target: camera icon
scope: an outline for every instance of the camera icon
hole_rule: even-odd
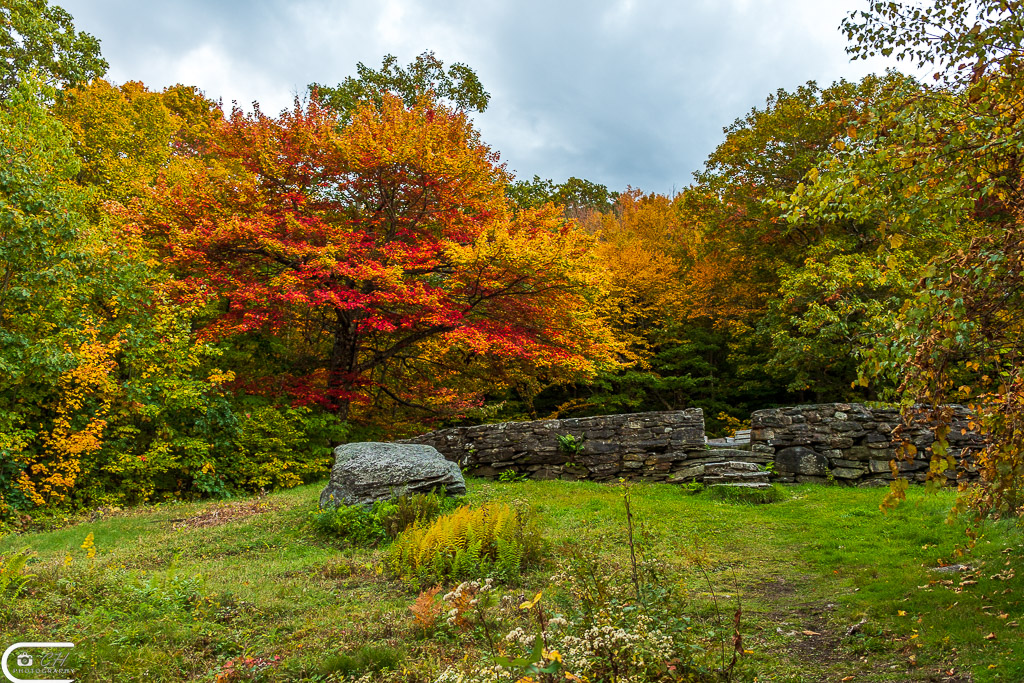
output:
[[[17,663],[19,667],[31,667],[33,664],[33,658],[30,654],[22,653],[17,656]]]

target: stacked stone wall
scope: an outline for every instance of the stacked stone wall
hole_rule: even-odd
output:
[[[699,408],[686,410],[505,423],[453,428],[433,432],[403,441],[433,446],[448,459],[457,462],[475,476],[495,478],[508,471],[536,479],[554,479],[607,481],[620,478],[662,481],[695,464],[706,454],[703,412]],[[568,435],[583,441],[579,453],[573,453],[559,444],[559,437]]]
[[[897,408],[874,408],[854,403],[830,403],[754,411],[751,417],[751,450],[773,458],[776,472],[775,480],[781,482],[825,482],[831,479],[839,483],[862,486],[882,486],[893,479],[889,462],[896,459],[901,475],[913,481],[923,481],[929,468],[934,434],[928,424],[906,425]],[[970,429],[968,410],[962,406],[952,406],[953,419],[948,437],[950,454],[966,457],[961,467],[945,472],[948,479],[975,476],[971,455],[984,446],[982,436]],[[903,462],[901,446],[903,439],[917,447],[913,462]],[[899,436],[892,434],[899,425],[905,425]]]

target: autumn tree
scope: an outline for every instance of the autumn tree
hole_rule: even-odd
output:
[[[100,55],[99,40],[84,32],[76,31],[70,15],[59,6],[48,4],[47,0],[0,0],[0,100],[4,100],[21,79],[33,72],[52,86],[73,86],[84,83],[107,72],[107,63]]]
[[[275,378],[298,400],[322,404],[342,417],[375,399],[431,410],[463,410],[481,387],[459,386],[457,378],[480,366],[551,378],[585,375],[615,362],[616,343],[600,313],[601,280],[592,254],[592,238],[565,222],[554,207],[511,213],[504,197],[505,173],[495,154],[483,145],[464,114],[424,97],[408,108],[397,96],[384,95],[379,104],[359,104],[347,125],[340,126],[338,114],[315,99],[275,118],[235,110],[218,132],[214,146],[223,166],[198,173],[186,185],[158,187],[149,199],[136,205],[135,225],[157,245],[180,277],[183,296],[211,301],[207,338],[259,336],[283,345],[293,372]],[[274,381],[250,366],[247,375],[269,387]]]
[[[174,178],[192,160],[205,154],[212,128],[224,118],[218,105],[205,97],[194,87],[176,85],[159,92],[150,91],[140,82],[129,82],[116,86],[102,79],[96,79],[87,85],[67,90],[54,106],[54,113],[71,132],[74,149],[81,162],[76,178],[79,183],[91,188],[97,202],[110,201],[124,202],[143,193],[161,175]]]

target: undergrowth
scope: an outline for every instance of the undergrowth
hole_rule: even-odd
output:
[[[350,545],[358,547],[372,546],[388,542],[396,537],[412,524],[432,521],[440,515],[448,513],[465,504],[464,500],[433,492],[410,494],[386,501],[379,501],[371,505],[357,505],[320,508],[310,514],[310,524],[321,535],[339,539]]]
[[[390,547],[385,566],[391,574],[414,586],[427,586],[448,581],[492,576],[506,582],[517,580],[524,562],[537,559],[541,550],[540,531],[532,511],[526,505],[486,504],[477,508],[463,507],[428,524],[417,522],[408,527]]]

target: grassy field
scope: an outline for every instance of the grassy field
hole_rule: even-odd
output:
[[[431,681],[450,667],[468,669],[487,658],[481,641],[448,628],[417,628],[409,608],[418,594],[382,571],[383,548],[354,548],[315,532],[309,522],[321,485],[311,485],[261,498],[98,512],[55,529],[10,534],[0,540],[0,553],[8,558],[27,546],[36,554],[23,572],[34,575],[15,600],[9,586],[0,613],[0,646],[22,641],[74,642],[72,663],[79,681],[341,681]],[[660,557],[702,636],[698,644],[711,669],[723,654],[716,638],[725,638],[731,655],[732,617],[741,605],[742,654],[730,677],[745,681],[1024,681],[1023,578],[1014,575],[1024,559],[1024,534],[1010,522],[990,523],[974,552],[954,560],[954,546],[964,541],[963,527],[943,523],[953,495],[926,496],[916,491],[895,513],[879,513],[879,490],[808,486],[788,487],[786,499],[762,506],[713,499],[708,492],[692,495],[670,485],[635,485],[629,493],[650,554]],[[627,528],[621,486],[562,482],[503,483],[469,480],[470,501],[528,501],[536,511],[547,544],[543,560],[527,567],[520,583],[499,589],[514,601],[551,593],[550,578],[581,548],[600,556],[609,566],[629,567]],[[943,562],[969,565],[957,571],[933,571]]]

